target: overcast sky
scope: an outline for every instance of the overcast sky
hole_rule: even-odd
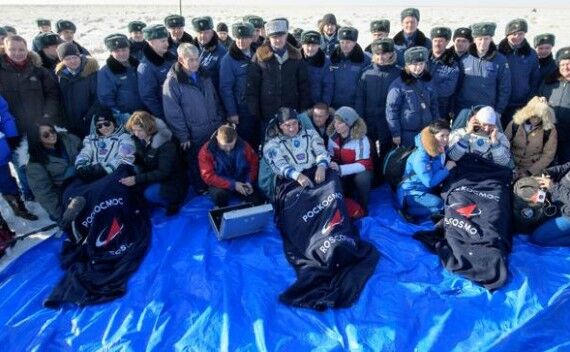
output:
[[[394,0],[389,2],[389,7],[402,7],[415,6],[419,7],[432,6],[447,6],[452,5],[456,6],[460,5],[468,7],[486,7],[490,6],[497,7],[570,7],[570,1],[554,0],[539,2],[535,0],[523,0],[511,1],[489,0],[466,1],[448,0],[425,0],[412,2],[408,1]],[[178,0],[0,0],[1,5],[11,4],[24,5],[47,5],[51,4],[68,5],[85,5],[89,4],[114,5],[158,5],[178,4]],[[284,0],[280,2],[276,0],[267,1],[255,0],[239,0],[240,5],[257,5],[261,6],[265,5],[292,6],[304,5],[317,6],[333,6],[350,4],[356,6],[367,5],[382,6],[383,1],[373,0],[329,0],[324,1],[306,0]],[[194,5],[217,5],[230,3],[236,4],[230,0],[182,0],[183,4],[187,6]]]

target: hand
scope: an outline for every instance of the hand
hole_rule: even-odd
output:
[[[130,177],[125,177],[120,179],[119,182],[124,185],[129,187],[132,186],[136,184],[135,176],[128,176]]]
[[[296,181],[303,187],[314,187],[314,185],[310,179],[306,176],[304,174],[300,174],[297,178]]]
[[[336,171],[339,171],[340,169],[339,165],[335,162],[331,162],[329,166],[332,169]]]
[[[469,134],[474,132],[475,131],[475,127],[479,124],[478,123],[475,118],[476,117],[471,117],[468,122],[466,128],[466,133]]]
[[[536,177],[537,180],[541,188],[549,189],[552,187],[553,183],[550,177],[543,176],[541,177]]]
[[[235,185],[235,190],[242,195],[244,195],[244,196],[248,195],[248,190],[246,184],[241,182],[236,182]]]
[[[392,140],[393,144],[397,145],[398,147],[401,143],[401,137],[393,137]]]
[[[448,160],[446,163],[445,167],[449,170],[453,169],[457,165],[455,161],[451,160]]]
[[[316,171],[315,174],[315,183],[319,184],[323,182],[325,180],[326,172],[326,168],[323,166],[318,166]]]
[[[253,192],[253,186],[248,182],[246,182],[245,185],[247,191],[247,195],[251,195]]]
[[[227,120],[232,123],[237,124],[239,124],[239,116],[237,115],[233,115],[229,117],[228,116]]]
[[[490,134],[490,140],[492,145],[496,145],[498,142],[497,135],[497,131],[498,131],[497,127],[494,127]]]
[[[184,142],[180,144],[181,148],[185,151],[189,149],[191,145],[191,142],[189,141],[185,142]]]

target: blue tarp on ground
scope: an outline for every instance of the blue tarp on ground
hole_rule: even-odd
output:
[[[278,302],[277,296],[295,280],[293,270],[285,260],[279,234],[273,225],[265,233],[218,243],[209,225],[206,212],[212,203],[202,196],[187,204],[177,217],[167,220],[159,210],[153,217],[153,236],[151,248],[139,270],[130,280],[126,296],[107,304],[82,308],[70,306],[57,310],[43,308],[42,303],[62,276],[58,261],[61,239],[50,239],[28,251],[0,274],[0,349],[7,351],[35,350],[40,351],[162,351],[176,350],[193,351],[227,350],[232,351],[410,351],[511,351],[524,349],[529,351],[570,350],[570,248],[540,248],[529,243],[524,237],[516,238],[510,261],[510,280],[507,286],[492,294],[468,281],[446,272],[433,254],[428,253],[410,234],[419,227],[404,223],[392,207],[389,192],[385,188],[372,192],[371,216],[357,222],[363,238],[372,242],[381,252],[380,262],[357,303],[351,308],[321,313],[303,309],[290,308]]]

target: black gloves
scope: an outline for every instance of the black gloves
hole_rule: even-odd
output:
[[[76,169],[76,172],[80,179],[86,182],[92,182],[97,180],[107,175],[106,170],[99,164],[92,164],[94,165],[83,166]]]

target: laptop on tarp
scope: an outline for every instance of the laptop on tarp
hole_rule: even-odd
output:
[[[213,209],[209,212],[209,220],[218,240],[224,240],[251,234],[262,231],[272,220],[273,216],[273,207],[270,203],[257,206],[253,206],[249,203],[241,203],[243,204],[233,205],[221,208]]]

